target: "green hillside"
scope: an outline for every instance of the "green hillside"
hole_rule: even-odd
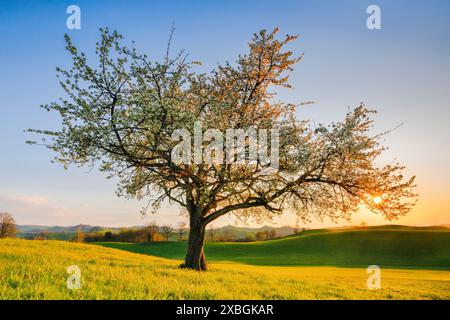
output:
[[[367,274],[365,268],[307,267],[253,266],[236,263],[232,264],[214,263],[207,272],[198,272],[179,268],[180,261],[159,258],[88,244],[73,243],[64,241],[46,241],[11,239],[0,239],[0,300],[9,299],[210,299],[450,299],[450,272],[439,270],[408,270],[386,269],[382,271],[381,290],[371,290],[367,288]],[[67,286],[68,273],[67,268],[74,265],[79,267],[81,278],[81,289],[71,291]]]
[[[207,243],[205,250],[208,261],[228,261],[254,265],[299,266],[318,266],[316,265],[366,267],[370,265],[378,265],[382,267],[418,268],[431,269],[450,269],[450,231],[446,228],[421,228],[393,226],[394,227],[353,228],[321,230],[311,230],[303,232],[298,235],[276,240],[246,243]],[[131,244],[123,243],[98,243],[103,246],[144,254],[179,260],[183,259],[186,248],[186,242]]]

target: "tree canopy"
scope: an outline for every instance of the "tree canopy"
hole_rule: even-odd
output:
[[[73,64],[69,70],[57,69],[59,79],[66,96],[58,101],[42,106],[46,110],[59,112],[62,126],[58,131],[30,130],[48,136],[45,145],[56,153],[56,160],[65,165],[100,165],[100,170],[119,179],[118,194],[129,197],[155,199],[150,203],[156,210],[165,199],[179,205],[190,214],[190,232],[185,265],[190,268],[205,269],[206,265],[203,249],[206,225],[223,215],[234,214],[243,219],[270,219],[288,210],[297,214],[300,220],[310,221],[313,216],[320,218],[327,217],[335,221],[350,218],[362,205],[390,220],[409,213],[414,204],[414,178],[404,178],[402,165],[396,162],[383,166],[377,165],[377,160],[384,150],[383,139],[384,133],[372,135],[374,111],[361,104],[348,112],[342,120],[326,125],[313,126],[309,121],[298,119],[296,112],[300,105],[278,101],[276,95],[276,87],[289,87],[289,73],[302,56],[297,57],[285,47],[298,37],[288,35],[279,39],[277,28],[271,32],[263,30],[253,36],[247,53],[238,57],[234,63],[227,62],[216,67],[209,73],[196,72],[197,61],[188,61],[184,50],[172,58],[168,47],[166,56],[158,62],[139,52],[133,44],[130,48],[122,44],[123,40],[119,33],[102,29],[100,42],[96,46],[97,64],[90,64],[84,53],[80,52],[66,35],[67,49],[71,55]],[[215,156],[224,161],[176,163],[172,151],[180,142],[173,137],[176,130],[185,129],[194,136],[196,124],[200,121],[202,133],[210,129],[225,132],[230,128],[247,132],[253,128],[276,129],[279,134],[276,138],[276,170],[269,170],[271,163],[260,161],[241,162],[236,156],[225,162],[227,146],[211,149],[206,148],[213,139],[206,137],[192,152],[187,154],[188,158]],[[267,142],[247,136],[241,142],[246,157],[253,145],[260,149],[264,143],[274,147],[275,137],[266,134]]]

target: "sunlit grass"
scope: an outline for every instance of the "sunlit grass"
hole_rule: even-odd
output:
[[[3,239],[0,243],[0,299],[435,299],[450,298],[450,271],[442,271],[382,269],[382,289],[373,291],[366,288],[367,275],[364,268],[306,267],[276,267],[213,263],[207,272],[202,273],[178,268],[180,261],[158,258],[92,245],[53,241],[34,241]],[[66,268],[70,265],[78,265],[82,273],[82,290],[69,290],[66,286],[67,273]]]

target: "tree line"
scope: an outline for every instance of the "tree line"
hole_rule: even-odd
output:
[[[74,237],[74,241],[79,242],[129,242],[133,243],[144,242],[160,242],[172,240],[176,240],[183,241],[187,230],[184,229],[185,224],[180,223],[178,230],[169,225],[158,226],[155,221],[143,227],[139,228],[123,228],[117,232],[113,232],[109,230],[105,231],[89,232],[84,234],[79,228]]]
[[[182,221],[178,223],[177,228],[169,225],[159,225],[155,222],[152,222],[143,227],[137,228],[124,228],[116,232],[109,230],[84,232],[80,226],[70,240],[74,242],[127,242],[131,243],[152,242],[177,241],[185,241],[189,233],[189,228],[187,228],[187,223]],[[232,230],[226,228],[222,229],[217,229],[212,226],[206,231],[207,241],[216,242],[232,242],[236,241],[243,242],[260,241],[271,240],[277,238],[276,230],[274,228],[253,232],[248,232],[243,236],[236,235]],[[0,213],[0,238],[12,237],[16,237],[18,229],[14,217],[8,213]],[[29,240],[48,240],[51,234],[45,230],[26,238]]]
[[[104,231],[89,232],[83,233],[79,228],[72,240],[76,242],[121,242],[138,243],[147,242],[182,241],[187,240],[189,230],[186,223],[180,222],[176,228],[169,225],[164,225],[160,226],[153,222],[144,227],[138,228],[124,228],[116,232],[108,230]],[[211,227],[206,231],[207,241],[216,242],[247,242],[271,240],[277,238],[276,230],[272,228],[255,232],[246,232],[244,236],[232,232],[232,230],[226,228],[222,229],[218,229]]]

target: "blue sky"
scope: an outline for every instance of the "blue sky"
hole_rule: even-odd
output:
[[[139,213],[142,203],[115,197],[115,182],[104,178],[99,172],[89,172],[87,168],[65,170],[51,163],[52,154],[46,149],[24,144],[31,137],[22,130],[29,128],[58,128],[58,117],[40,110],[39,105],[55,100],[62,95],[55,76],[55,66],[67,66],[70,60],[64,49],[63,33],[69,33],[77,46],[91,56],[101,27],[107,26],[122,33],[128,41],[135,40],[138,48],[158,59],[163,55],[172,21],[177,26],[172,49],[186,49],[192,59],[202,61],[206,69],[243,53],[252,34],[260,29],[278,26],[282,33],[300,34],[301,38],[291,46],[292,51],[305,54],[304,60],[297,66],[291,78],[295,89],[279,91],[280,98],[290,102],[314,100],[315,104],[299,111],[299,116],[323,122],[341,119],[349,106],[355,106],[362,101],[378,110],[376,130],[381,131],[404,124],[388,136],[387,145],[391,148],[382,160],[391,161],[396,158],[407,166],[407,172],[418,176],[420,203],[413,212],[397,223],[422,224],[450,224],[449,200],[450,180],[450,127],[448,123],[450,114],[450,1],[349,1],[68,1],[0,1],[0,135],[0,211],[12,212],[19,224],[55,224],[66,225],[84,223],[117,226],[140,224],[144,222]],[[382,30],[368,30],[366,26],[366,7],[376,3],[381,9]],[[66,8],[73,3],[81,8],[81,30],[67,30],[66,25]],[[180,219],[177,207],[168,207],[156,216],[149,216],[146,220],[155,219],[162,223],[175,223]],[[374,224],[384,223],[379,217],[361,211],[352,224],[364,220]],[[285,215],[277,224],[295,223],[293,216]],[[234,218],[220,220],[217,225],[235,222]]]

